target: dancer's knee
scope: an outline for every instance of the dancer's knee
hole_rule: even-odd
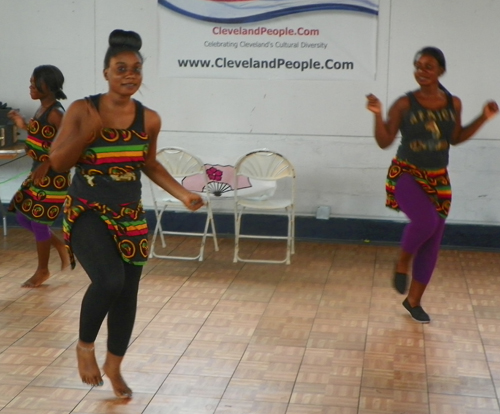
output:
[[[434,214],[429,214],[414,223],[419,232],[425,240],[431,238],[441,227],[441,221],[439,216],[436,211],[432,213]]]
[[[430,214],[426,216],[423,216],[419,219],[413,219],[406,227],[403,233],[402,242],[402,249],[406,252],[413,254],[417,253],[421,246],[437,235],[442,233],[442,221],[437,214]]]
[[[121,295],[123,291],[125,283],[124,282],[124,278],[122,273],[118,271],[114,272],[107,269],[101,269],[91,268],[82,263],[82,267],[84,268],[92,282],[92,286],[102,299],[103,300],[109,300],[113,301]]]

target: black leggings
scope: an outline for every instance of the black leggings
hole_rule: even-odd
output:
[[[71,243],[74,253],[91,280],[91,284],[88,288],[82,301],[80,319],[79,337],[81,341],[89,343],[94,342],[107,314],[108,335],[107,346],[110,353],[119,356],[124,356],[129,343],[135,321],[139,281],[141,276],[142,267],[126,263],[122,259],[115,242],[105,223],[95,212],[90,211],[82,214],[74,223],[71,235]]]

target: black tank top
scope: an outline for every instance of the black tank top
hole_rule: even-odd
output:
[[[400,128],[402,136],[401,143],[397,151],[396,157],[417,167],[423,169],[438,169],[447,167],[449,160],[449,150],[451,139],[456,123],[454,106],[451,94],[447,93],[447,105],[441,109],[435,110],[424,108],[417,100],[413,92],[409,92],[407,95],[410,101],[410,106],[409,110],[403,117]]]
[[[69,195],[114,206],[120,204],[141,200],[141,170],[145,163],[149,147],[149,138],[145,132],[144,107],[140,102],[134,100],[136,108],[136,114],[131,126],[126,129],[102,128],[94,141],[88,146],[75,166],[75,174],[69,193]],[[98,110],[100,95],[88,97]]]

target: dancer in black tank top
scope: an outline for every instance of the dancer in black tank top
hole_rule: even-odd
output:
[[[64,201],[70,181],[69,169],[61,172],[56,172],[50,167],[49,150],[63,117],[64,109],[58,100],[67,98],[62,89],[64,81],[63,75],[57,67],[50,65],[43,65],[35,68],[30,80],[30,94],[32,99],[40,101],[40,106],[31,120],[27,124],[20,113],[14,110],[9,112],[9,116],[15,123],[18,128],[27,130],[26,149],[27,155],[33,160],[31,171],[14,196],[9,207],[9,211],[15,211],[17,220],[20,225],[33,233],[35,238],[38,257],[38,265],[34,274],[23,283],[23,287],[37,287],[44,283],[50,276],[49,267],[50,250],[52,245],[58,251],[61,261],[61,270],[69,265],[69,257],[63,242],[51,231],[50,227],[62,211]]]
[[[200,196],[187,190],[174,179],[156,159],[158,133],[161,128],[161,119],[155,111],[143,106],[132,98],[141,85],[143,59],[140,50],[142,43],[140,36],[135,32],[116,30],[109,35],[109,47],[104,60],[104,76],[108,83],[108,93],[75,101],[68,109],[50,155],[52,165],[57,171],[76,166],[75,179],[69,189],[65,213],[65,232],[74,254],[92,281],[81,303],[79,338],[76,348],[79,373],[83,382],[93,386],[102,385],[103,380],[95,355],[94,344],[101,325],[106,317],[108,322],[107,352],[103,370],[109,380],[117,397],[130,399],[132,392],[121,375],[121,364],[130,340],[135,320],[138,288],[142,269],[148,256],[147,225],[141,199],[140,172],[144,172],[151,180],[185,204],[187,208],[194,211],[204,204]]]
[[[377,97],[371,94],[367,96],[367,109],[374,113],[374,133],[377,144],[384,149],[392,145],[399,130],[403,136],[400,145],[388,171],[386,186],[386,207],[405,212],[410,221],[403,233],[399,258],[396,264],[393,279],[393,284],[397,291],[403,294],[407,292],[408,273],[412,264],[412,277],[407,296],[402,304],[416,322],[429,323],[431,319],[421,306],[421,299],[430,280],[437,261],[446,218],[451,204],[451,186],[447,170],[450,146],[459,144],[471,138],[485,122],[495,116],[498,111],[498,105],[493,101],[487,102],[480,116],[466,126],[461,125],[461,102],[459,98],[450,94],[438,81],[445,72],[446,64],[443,53],[435,47],[426,47],[419,51],[414,58],[414,75],[419,87],[416,91],[410,92],[396,100],[389,110],[385,122],[382,116],[382,106]]]

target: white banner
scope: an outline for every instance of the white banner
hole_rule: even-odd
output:
[[[158,0],[159,6],[160,42],[160,76],[191,78],[287,79],[350,80],[371,80],[375,78],[378,11],[378,0],[223,0]]]

